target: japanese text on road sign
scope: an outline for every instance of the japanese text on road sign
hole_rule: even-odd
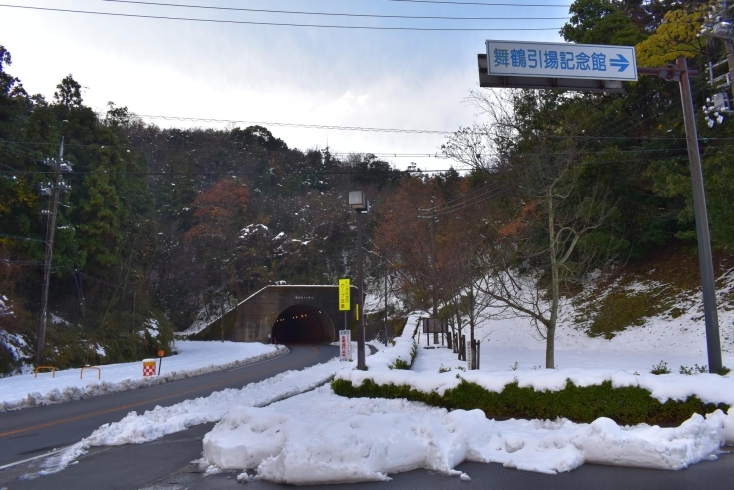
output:
[[[488,73],[494,75],[547,77],[560,78],[586,78],[604,80],[621,80],[630,81],[637,80],[637,72],[634,47],[556,43],[534,43],[519,41],[498,41],[486,40]]]
[[[341,278],[343,279],[339,279],[339,311],[350,311],[350,279],[346,278]]]
[[[340,330],[340,361],[351,361],[352,354],[351,353],[351,332],[348,330]]]

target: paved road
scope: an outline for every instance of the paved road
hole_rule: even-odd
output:
[[[60,490],[93,489],[118,490],[234,490],[245,488],[249,490],[284,490],[292,487],[257,481],[243,485],[236,482],[237,472],[203,476],[204,468],[190,462],[201,457],[202,450],[202,438],[215,424],[205,424],[147,444],[100,448],[94,448],[76,464],[57,474],[25,481],[16,479],[24,472],[35,468],[16,471],[12,478],[0,476],[0,490],[6,484],[8,490]],[[734,486],[734,454],[725,454],[717,461],[707,461],[680,471],[671,471],[592,465],[585,465],[572,472],[550,475],[507,469],[498,464],[465,463],[456,468],[471,475],[472,481],[466,482],[429,471],[418,470],[392,475],[393,481],[311,486],[308,490],[468,490],[473,489],[510,490],[731,490]]]
[[[226,388],[240,388],[249,383],[263,380],[290,369],[299,369],[328,360],[338,355],[338,347],[320,345],[316,346],[299,345],[291,347],[291,352],[284,356],[256,364],[208,374],[164,384],[77,401],[5,413],[0,413],[0,466],[43,454],[54,449],[71,445],[86,437],[103,424],[120,420],[131,411],[141,412],[152,409],[157,405],[168,406],[185,400],[208,395]]]

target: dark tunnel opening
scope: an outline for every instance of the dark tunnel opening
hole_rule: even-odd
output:
[[[289,307],[282,312],[273,325],[271,336],[271,342],[279,344],[314,343],[333,342],[335,334],[333,324],[327,315],[317,308],[303,305],[295,305]]]

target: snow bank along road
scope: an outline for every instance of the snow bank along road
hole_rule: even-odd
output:
[[[337,355],[337,348],[329,346],[293,346],[288,355],[260,363],[153,386],[60,404],[17,411],[0,413],[0,466],[28,459],[77,442],[104,424],[117,421],[133,410],[139,412],[153,409],[156,405],[167,406],[186,400],[209,395],[213,392],[227,388],[241,388],[248,383],[260,381],[287,370],[298,369],[327,361]]]

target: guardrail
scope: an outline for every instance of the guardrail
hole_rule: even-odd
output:
[[[52,377],[55,378],[55,376],[56,368],[52,366],[37,366],[35,370],[34,378],[38,376],[39,370],[44,369],[48,369],[52,370]]]
[[[98,374],[98,379],[101,379],[101,370],[99,367],[93,366],[84,366],[86,367],[82,367],[80,371],[80,379],[83,379],[83,373],[85,369],[90,369],[97,370]]]

